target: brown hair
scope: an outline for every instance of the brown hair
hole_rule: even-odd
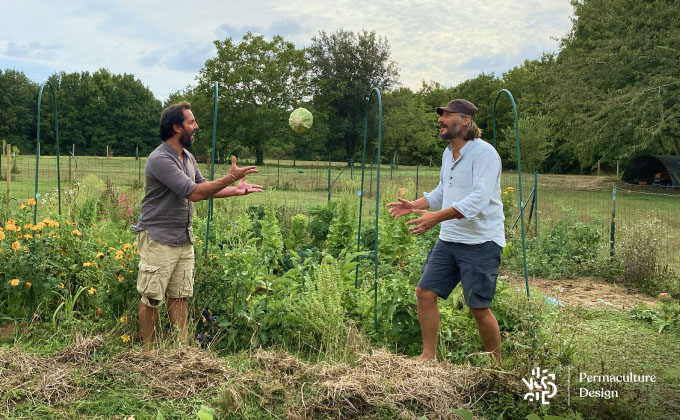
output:
[[[182,125],[184,120],[184,109],[190,110],[191,108],[190,104],[186,101],[183,101],[169,106],[162,111],[160,119],[159,130],[159,134],[162,141],[164,141],[170,138],[175,134],[174,127],[175,124]]]
[[[470,115],[463,114],[459,113],[460,118],[465,117],[470,117],[470,122],[467,126],[463,134],[464,140],[468,141],[477,138],[481,138],[482,133],[482,129],[477,126],[475,122]]]

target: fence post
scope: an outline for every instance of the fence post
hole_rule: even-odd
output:
[[[418,188],[419,178],[419,164],[417,164],[416,167],[416,176],[415,191],[415,195],[414,200],[417,200],[418,198]]]
[[[137,145],[136,150],[136,159],[138,167],[138,185],[142,184],[141,183],[141,161],[139,155],[139,148]]]
[[[328,173],[328,195],[328,201],[332,200],[331,199],[331,171],[330,162],[329,160]]]
[[[373,167],[371,166],[370,170],[370,174],[369,191],[369,198],[372,194],[372,179]]]
[[[393,179],[393,173],[394,161],[394,157],[393,157],[390,167],[390,181],[394,180]],[[396,155],[396,152],[395,153]]]
[[[616,190],[616,186],[613,186],[612,197],[612,214],[611,223],[610,246],[610,257],[613,257],[615,253],[615,210]]]
[[[277,190],[279,189],[280,177],[280,159],[277,159]]]
[[[11,179],[11,145],[7,143],[6,147],[7,165],[6,171],[7,177],[6,176],[7,190],[7,204],[9,207],[10,201]]]
[[[537,172],[534,172],[534,210],[535,216],[534,214],[535,222],[535,235],[538,236],[538,201],[537,197],[538,191]]]

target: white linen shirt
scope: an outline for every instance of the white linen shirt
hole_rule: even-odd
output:
[[[502,168],[500,158],[493,146],[481,139],[470,140],[461,148],[459,158],[454,160],[451,146],[447,147],[443,153],[439,184],[433,191],[423,193],[431,209],[440,209],[444,207],[453,207],[465,217],[459,219],[449,219],[441,223],[439,238],[444,241],[468,244],[478,244],[494,240],[501,248],[505,246],[503,205],[501,200],[500,177]]]

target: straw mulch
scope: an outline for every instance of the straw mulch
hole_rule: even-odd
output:
[[[232,376],[218,359],[205,353],[200,349],[192,347],[179,347],[166,352],[154,352],[130,351],[117,354],[107,359],[91,363],[92,356],[107,344],[101,335],[91,338],[78,337],[75,344],[58,353],[49,356],[30,354],[11,348],[0,348],[0,402],[9,411],[21,401],[29,400],[50,405],[65,404],[85,399],[88,393],[87,378],[107,378],[152,389],[154,396],[173,398],[183,398],[205,389],[222,384]]]
[[[297,383],[300,395],[297,404],[290,404],[288,419],[307,419],[321,413],[334,413],[339,419],[369,414],[375,408],[386,407],[393,409],[404,419],[416,419],[426,414],[429,419],[458,419],[451,411],[452,408],[472,409],[475,403],[488,393],[500,389],[519,392],[519,381],[514,376],[495,371],[466,366],[453,365],[449,363],[421,362],[411,358],[395,355],[385,350],[376,350],[371,354],[361,355],[354,368],[345,364],[308,366],[285,352],[275,353],[260,351],[254,355],[265,371],[276,376],[284,383]],[[311,397],[303,392],[306,382],[313,390]]]
[[[140,388],[140,396],[145,394],[144,388],[150,388],[154,398],[184,398],[206,389],[219,386],[220,401],[237,413],[242,411],[253,397],[258,398],[261,406],[280,403],[282,394],[289,420],[317,418],[369,418],[376,410],[390,408],[403,419],[417,419],[424,415],[429,419],[457,419],[451,408],[474,409],[477,402],[491,392],[521,393],[521,382],[511,373],[447,363],[421,362],[380,349],[362,355],[352,364],[306,363],[284,351],[256,351],[252,357],[253,363],[248,371],[238,371],[225,367],[222,361],[196,347],[182,347],[161,351],[128,351],[93,360],[94,355],[106,344],[102,337],[79,339],[73,346],[51,356],[28,354],[15,349],[0,348],[0,402],[8,414],[17,404],[27,402],[61,405],[85,399],[90,391],[88,384],[111,380]]]
[[[15,349],[0,348],[0,401],[9,408],[13,407],[21,400],[27,399],[42,402],[46,404],[54,404],[58,402],[69,402],[83,399],[87,391],[76,386],[74,371],[83,369],[84,365],[88,364],[92,355],[99,349],[104,346],[104,339],[100,337],[88,338],[78,337],[74,345],[61,352],[49,357],[24,353]],[[80,377],[80,381],[91,373],[84,371]]]
[[[223,366],[222,362],[198,348],[192,347],[179,347],[167,352],[143,351],[131,351],[118,354],[110,362],[106,369],[108,375],[129,380],[141,385],[150,386],[155,396],[166,398],[185,398],[202,390],[217,386],[227,381],[233,376],[232,372]]]

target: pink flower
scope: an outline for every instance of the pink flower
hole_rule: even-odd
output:
[[[670,295],[667,293],[660,293],[659,296],[661,298],[667,297]]]

